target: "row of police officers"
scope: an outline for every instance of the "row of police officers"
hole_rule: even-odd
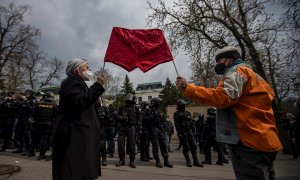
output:
[[[9,94],[0,105],[0,138],[3,139],[3,144],[0,151],[6,151],[7,148],[14,148],[13,153],[22,153],[22,155],[27,155],[30,157],[35,155],[35,151],[38,149],[40,153],[38,159],[46,159],[46,152],[49,148],[51,144],[51,138],[53,133],[55,122],[57,107],[57,105],[54,99],[54,94],[50,92],[45,94],[39,101],[34,96],[32,92],[23,96],[17,96],[16,98],[14,94]]]
[[[133,94],[127,94],[125,98],[125,104],[116,112],[111,105],[108,107],[102,106],[100,101],[95,106],[100,126],[100,150],[103,167],[107,165],[106,160],[106,155],[113,157],[115,150],[115,143],[114,139],[117,133],[117,148],[119,157],[119,161],[116,165],[117,167],[125,165],[126,148],[129,155],[129,166],[136,169],[135,159],[137,143],[140,154],[140,160],[146,162],[154,158],[157,167],[162,168],[163,166],[171,168],[174,166],[169,162],[170,141],[171,137],[174,132],[173,124],[161,113],[160,105],[162,104],[162,98],[152,98],[150,102],[143,101],[138,109],[135,103]],[[33,93],[16,98],[9,96],[1,103],[0,110],[0,138],[4,141],[0,151],[5,151],[12,141],[14,135],[14,153],[23,153],[23,155],[34,156],[38,149],[40,153],[38,159],[46,159],[46,152],[52,144],[51,140],[55,129],[55,120],[57,108],[53,93],[46,93],[39,101],[34,98]],[[174,114],[174,122],[178,135],[179,140],[183,147],[183,154],[186,160],[186,164],[189,168],[193,166],[203,167],[203,164],[212,164],[211,159],[211,149],[212,145],[218,152],[218,159],[217,164],[222,165],[228,161],[224,156],[222,149],[222,145],[216,141],[215,134],[215,111],[212,107],[208,109],[208,117],[205,123],[203,114],[199,116],[196,122],[191,118],[191,113],[185,110],[186,104],[185,100],[178,100],[177,105],[177,110]],[[197,155],[197,143],[198,141],[200,152],[205,153],[205,161],[199,162]],[[153,158],[150,155],[151,143],[152,147]],[[159,149],[163,160],[163,164],[160,159]],[[189,151],[191,152],[193,163],[190,158]]]

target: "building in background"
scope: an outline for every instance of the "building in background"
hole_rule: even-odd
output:
[[[163,86],[161,82],[151,82],[153,83],[148,83],[138,84],[135,93],[135,95],[137,99],[137,104],[139,104],[143,101],[149,101],[149,103],[151,99],[155,97],[159,97],[160,92],[163,90]]]

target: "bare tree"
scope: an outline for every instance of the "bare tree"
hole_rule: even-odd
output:
[[[300,57],[300,1],[296,0],[281,0],[281,4],[283,5],[285,11],[283,20],[285,23],[286,31],[285,31],[287,39],[288,40],[284,41],[284,45],[286,49],[285,57],[283,58],[287,59],[287,66],[286,70],[290,76],[289,80],[292,81],[292,88],[296,96],[300,96],[300,65],[299,61]]]
[[[15,91],[20,89],[20,88],[24,83],[24,77],[23,79],[25,72],[24,74],[24,70],[21,65],[20,67],[21,59],[20,57],[14,57],[15,61],[13,62],[8,62],[6,68],[5,81],[7,85],[7,91]]]
[[[238,46],[241,50],[242,57],[252,65],[255,71],[271,84],[275,92],[277,105],[279,108],[280,100],[289,95],[294,77],[287,68],[292,68],[289,70],[296,70],[293,73],[297,72],[295,67],[287,66],[290,61],[287,57],[288,48],[283,48],[284,31],[286,31],[284,22],[270,13],[267,8],[274,2],[271,0],[251,0],[247,1],[241,0],[224,0],[220,1],[208,0],[180,0],[175,2],[169,6],[162,0],[158,0],[159,4],[155,6],[148,0],[148,4],[152,12],[148,17],[149,24],[156,24],[157,28],[162,28],[169,36],[169,40],[172,50],[176,50],[183,48],[189,55],[191,59],[191,67],[194,76],[193,80],[197,80],[204,85],[209,85],[204,79],[215,79],[212,71],[213,59],[213,55],[216,49],[228,45]],[[288,83],[288,86],[282,86],[283,82]]]
[[[36,39],[40,37],[40,31],[37,29],[29,25],[24,25],[23,17],[26,13],[30,12],[30,7],[26,5],[24,6],[16,6],[13,4],[11,4],[7,7],[3,7],[5,6],[0,5],[0,77],[3,83],[3,74],[8,72],[3,71],[11,68],[4,68],[11,62],[17,64],[15,57],[19,57],[29,49],[28,47],[32,47],[36,46]],[[4,84],[0,84],[1,87],[4,87]],[[17,60],[22,60],[22,58],[21,58]]]
[[[61,60],[55,57],[47,61],[42,61],[41,67],[42,65],[42,71],[39,77],[40,80],[37,83],[39,84],[39,88],[46,86],[58,84],[53,81],[57,80],[61,80],[61,76],[62,72],[61,72],[63,68],[64,64]]]
[[[26,83],[27,82],[29,86],[29,88],[33,90],[37,90],[38,75],[42,73],[42,64],[41,62],[46,59],[45,58],[42,53],[43,52],[40,52],[38,48],[32,48],[30,52],[25,55],[25,58],[23,62],[23,65],[26,71],[27,79]]]

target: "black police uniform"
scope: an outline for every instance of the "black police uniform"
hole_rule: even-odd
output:
[[[125,138],[127,138],[127,144],[128,142],[130,161],[129,166],[133,168],[137,168],[134,162],[135,160],[135,144],[136,146],[135,139],[136,127],[139,120],[138,121],[139,115],[139,111],[134,102],[131,98],[130,100],[126,100],[126,104],[122,107],[119,110],[119,116],[118,120],[119,126],[117,132],[118,130],[118,150],[119,160],[120,160],[116,165],[117,167],[125,165]]]
[[[152,146],[153,156],[156,161],[156,166],[160,168],[162,168],[163,167],[160,161],[159,154],[159,148],[160,150],[164,160],[164,166],[172,168],[173,166],[169,161],[168,149],[166,144],[165,137],[165,131],[163,128],[163,117],[161,113],[159,108],[162,101],[162,99],[158,98],[153,98],[151,101],[151,105],[150,109],[151,109],[150,115],[151,123],[150,128],[151,126],[151,140]]]
[[[195,122],[196,132],[196,141],[198,144],[199,150],[200,148],[200,153],[203,154],[204,154],[204,142],[203,133],[205,126],[204,115],[202,114],[201,113],[198,117],[197,121]]]
[[[217,142],[216,137],[216,114],[215,109],[211,108],[210,107],[207,111],[208,116],[207,118],[205,127],[203,132],[204,142],[204,146],[205,160],[201,162],[204,164],[212,164],[211,157],[211,147],[214,147],[216,150],[218,154],[218,160],[216,163],[216,164],[221,165],[223,165],[223,163],[227,163],[228,161],[229,160],[225,159],[224,154],[220,146],[220,143]]]
[[[13,151],[11,152],[16,153],[27,152],[29,148],[31,140],[30,138],[29,131],[29,116],[31,116],[33,112],[33,108],[29,103],[29,101],[25,100],[26,101],[22,101],[19,103],[18,114],[18,121],[15,128],[15,135],[14,140],[15,138],[15,143],[16,149]]]
[[[41,99],[41,101],[37,103],[34,109],[34,115],[33,113],[34,120],[32,132],[32,144],[30,147],[28,155],[30,157],[35,155],[34,152],[40,142],[40,154],[38,159],[46,159],[46,158],[45,154],[50,145],[50,138],[53,128],[53,124],[55,120],[57,111],[57,105],[53,98],[49,98],[45,99],[45,97]]]
[[[118,112],[114,110],[112,106],[109,106],[107,110],[105,111],[106,117],[104,120],[104,124],[106,136],[107,142],[107,155],[108,153],[110,157],[113,157],[113,155],[115,151],[115,144],[114,140],[116,133],[116,125],[118,117]]]
[[[148,109],[146,104],[144,105],[142,105],[146,102],[143,103],[142,101],[141,117],[141,130],[139,134],[140,138],[140,160],[148,162],[149,160],[153,159],[150,155],[149,151],[150,145],[150,133],[151,129],[150,127],[151,123],[150,114],[150,109]]]
[[[17,115],[17,105],[15,100],[10,98],[7,98],[6,101],[1,104],[1,111],[0,113],[2,117],[0,120],[2,125],[2,130],[0,138],[2,137],[4,141],[0,151],[5,151],[11,144],[12,146],[12,140],[14,125]]]
[[[185,111],[185,103],[183,100],[179,100],[178,103],[177,110],[174,114],[174,120],[176,129],[181,138],[180,140],[182,144],[183,148],[183,154],[186,160],[186,164],[188,167],[192,167],[192,165],[191,161],[189,157],[189,148],[191,151],[194,166],[203,167],[203,165],[199,163],[197,156],[197,147],[196,142],[194,136],[193,128],[191,126],[191,121],[190,116],[191,118],[191,113],[187,111]]]
[[[99,133],[100,139],[100,152],[102,164],[102,166],[106,166],[107,165],[106,158],[106,136],[104,124],[104,119],[106,118],[105,109],[106,107],[101,105],[101,104],[102,103],[99,102],[95,103],[95,111],[97,116],[97,120],[100,128],[100,135]]]

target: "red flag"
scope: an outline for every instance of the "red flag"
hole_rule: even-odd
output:
[[[137,29],[131,30],[123,28],[117,27],[113,27],[107,50],[104,59],[105,62],[110,62],[120,66],[130,72],[131,71],[138,67],[144,72],[146,72],[159,64],[174,60],[171,53],[168,45],[164,37],[162,30],[158,29],[146,29],[148,30],[141,29]]]

